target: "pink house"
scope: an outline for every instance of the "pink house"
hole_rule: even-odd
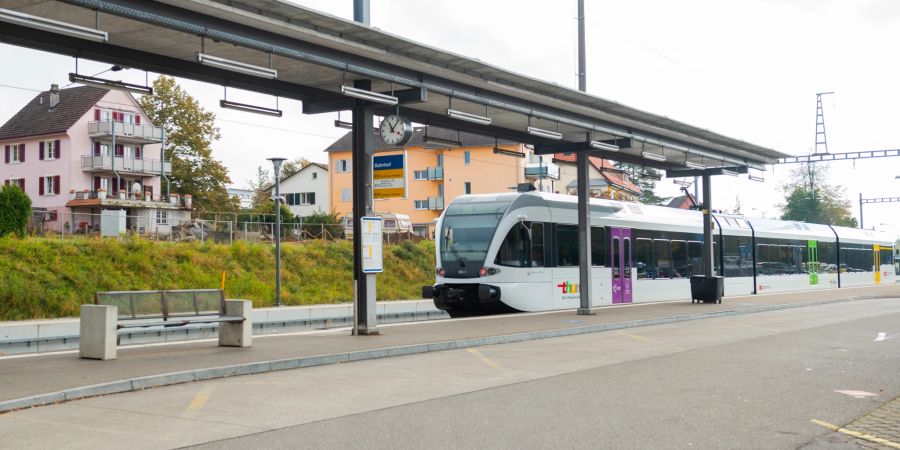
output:
[[[171,174],[171,164],[161,156],[162,130],[151,123],[134,98],[128,93],[87,86],[60,90],[54,84],[50,90],[39,94],[0,128],[0,147],[4,158],[0,167],[0,182],[19,185],[32,200],[33,222],[53,230],[69,229],[73,232],[104,229],[104,234],[116,235],[127,230],[149,233],[170,233],[172,226],[190,218],[190,199],[179,198],[177,194],[167,195],[164,177]]]

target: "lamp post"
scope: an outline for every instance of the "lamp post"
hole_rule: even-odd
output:
[[[275,293],[275,306],[281,307],[280,283],[280,228],[281,224],[280,209],[281,204],[280,189],[280,168],[282,164],[286,159],[281,157],[273,157],[267,159],[273,163],[275,181],[273,201],[275,202],[275,240],[276,258]]]

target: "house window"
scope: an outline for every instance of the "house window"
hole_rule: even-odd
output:
[[[444,159],[443,154],[438,154],[436,155],[437,159],[437,167],[443,167],[443,163]]]
[[[7,180],[3,183],[6,185],[10,185],[17,186],[20,190],[24,191],[25,189],[24,184],[25,186],[25,179],[10,179],[12,180]]]
[[[469,151],[464,151],[464,164],[466,165],[470,165],[471,161],[471,152]]]
[[[312,172],[312,179],[314,180],[318,179],[317,178],[318,173],[316,172]]]
[[[52,140],[50,141],[46,141],[43,143],[44,147],[44,160],[54,160],[59,158],[59,150],[56,145],[57,141]]]
[[[101,110],[100,113],[100,121],[103,122],[107,122],[111,121],[111,111],[107,110]]]
[[[59,194],[60,188],[60,176],[49,176],[47,177],[40,177],[39,191],[39,195],[46,196],[55,195]]]
[[[300,204],[303,205],[314,205],[315,203],[315,193],[313,192],[309,192],[307,193],[303,193],[299,194],[300,198]]]
[[[345,160],[338,160],[336,166],[336,172],[340,173],[344,173],[352,171],[351,170],[350,160],[349,160],[343,159]]]
[[[414,179],[417,180],[427,180],[428,178],[428,171],[426,170],[418,170],[414,171]]]
[[[46,217],[45,221],[57,221],[58,219],[58,212],[56,211],[51,211],[47,213],[45,217]]]
[[[343,188],[341,191],[341,201],[347,202],[352,201],[352,189],[350,188]]]
[[[133,124],[134,122],[134,114],[132,113],[119,113],[119,114],[121,121],[127,124]]]
[[[168,219],[168,211],[164,210],[157,210],[156,213],[156,224],[159,225],[167,225],[169,224]]]
[[[465,194],[471,194],[471,182],[465,182],[464,184]]]
[[[19,163],[24,162],[24,144],[13,144],[6,146],[6,163]]]
[[[428,204],[428,200],[415,200],[414,203],[414,208],[417,210],[427,210],[429,205]]]

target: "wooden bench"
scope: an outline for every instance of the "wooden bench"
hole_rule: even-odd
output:
[[[219,323],[219,346],[247,347],[251,345],[252,322],[251,318],[252,302],[244,300],[226,300],[222,290],[210,289],[190,290],[120,291],[96,292],[93,305],[81,305],[80,353],[82,358],[97,359],[115,359],[119,331],[130,328],[179,327],[191,324]]]

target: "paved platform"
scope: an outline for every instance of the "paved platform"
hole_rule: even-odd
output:
[[[71,353],[0,359],[0,412],[92,396],[130,391],[187,382],[361,360],[521,341],[667,323],[873,298],[895,298],[900,302],[900,284],[873,287],[837,289],[785,294],[729,297],[720,304],[694,304],[687,301],[596,308],[593,316],[578,316],[574,310],[549,313],[523,314],[433,321],[382,327],[378,336],[349,336],[346,331],[315,334],[296,334],[255,338],[253,347],[244,349],[217,347],[215,342],[204,342],[119,348],[119,359],[111,361],[80,360],[77,353]]]

